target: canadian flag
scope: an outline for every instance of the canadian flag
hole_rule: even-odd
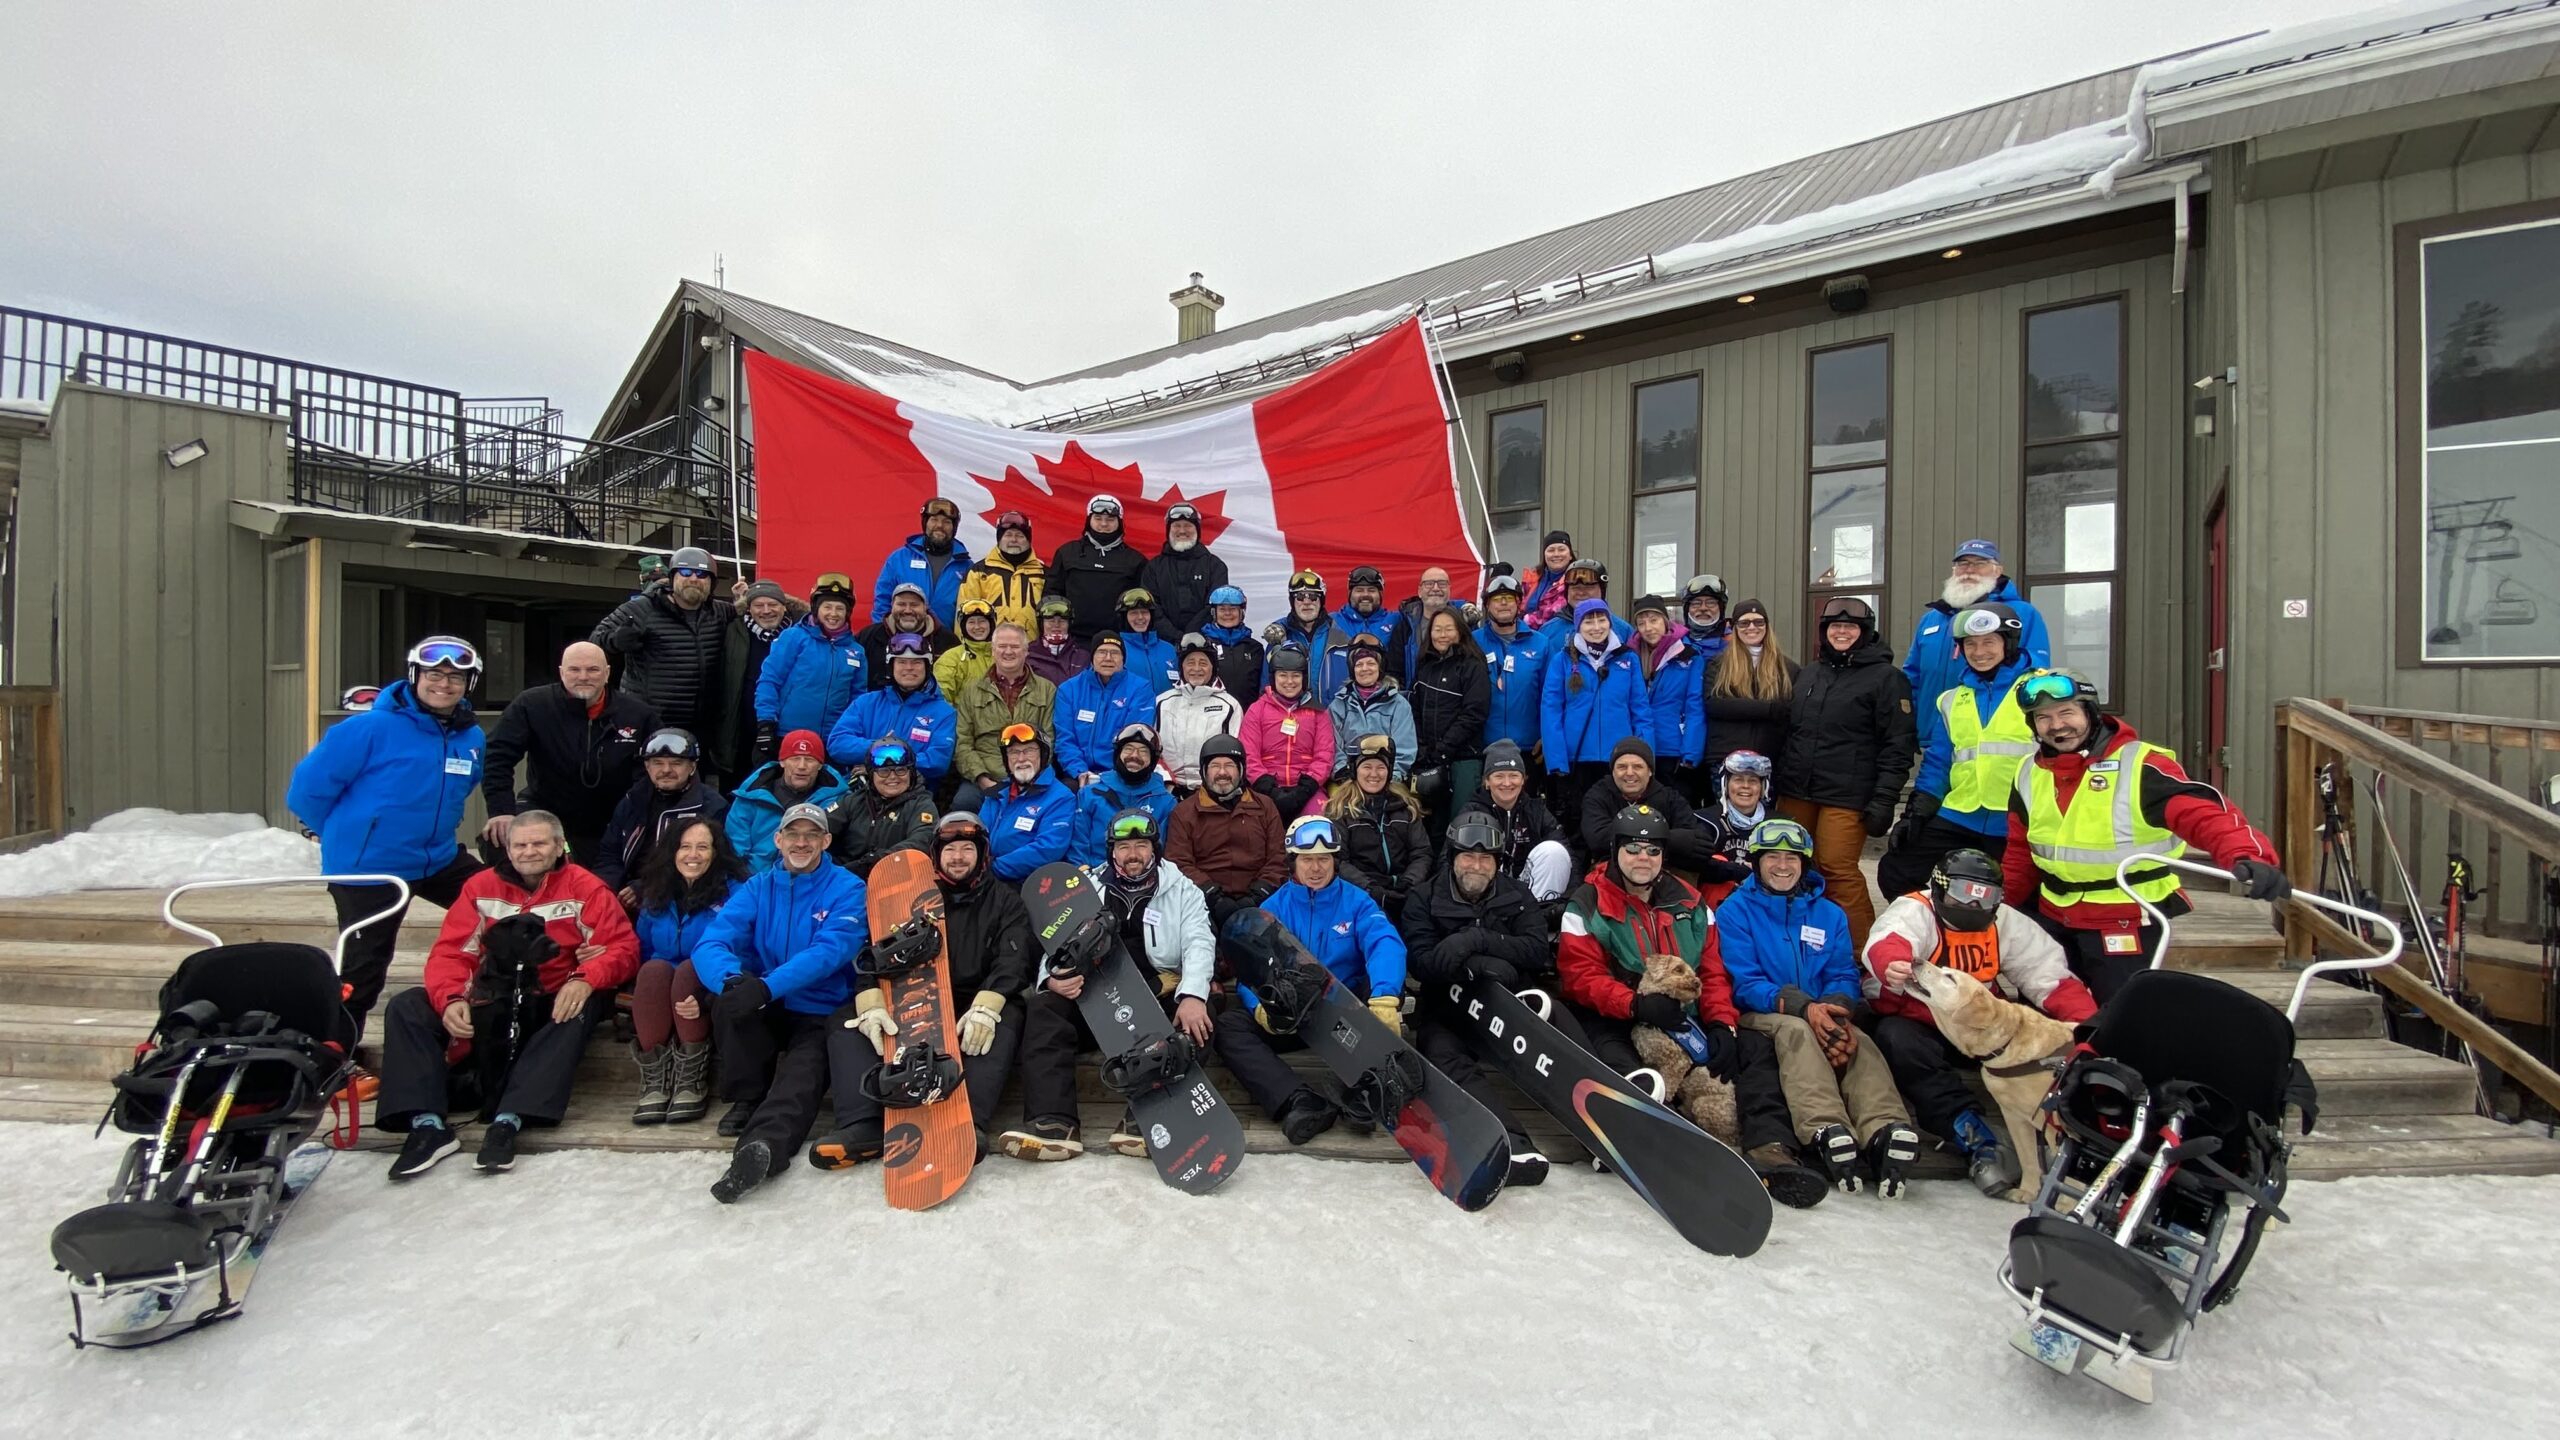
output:
[[[1121,501],[1129,543],[1148,556],[1162,548],[1165,510],[1187,500],[1202,514],[1202,533],[1248,598],[1248,623],[1256,627],[1285,615],[1286,580],[1294,569],[1313,569],[1327,578],[1330,606],[1345,604],[1348,571],[1365,563],[1383,571],[1388,605],[1415,592],[1421,570],[1437,564],[1450,572],[1454,595],[1474,594],[1482,561],[1463,517],[1456,485],[1451,425],[1418,317],[1269,397],[1155,427],[1076,435],[1013,429],[939,413],[751,351],[746,358],[755,431],[761,575],[802,596],[817,574],[843,570],[866,599],[883,560],[917,530],[924,501],[947,496],[962,510],[959,539],[975,557],[992,553],[996,518],[1017,509],[1032,522],[1034,548],[1044,559],[1083,531],[1087,500],[1105,494]]]

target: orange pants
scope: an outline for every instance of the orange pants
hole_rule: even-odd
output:
[[[1776,805],[1778,813],[1804,826],[1813,838],[1815,867],[1824,879],[1826,896],[1841,906],[1848,918],[1851,940],[1861,955],[1876,914],[1875,900],[1858,862],[1867,838],[1860,810],[1817,805],[1795,798],[1781,798]]]

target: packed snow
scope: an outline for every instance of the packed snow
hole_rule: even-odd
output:
[[[320,873],[317,844],[294,833],[270,827],[261,815],[235,813],[182,814],[147,806],[111,813],[80,832],[18,854],[0,855],[0,898],[22,898],[101,888],[141,888],[164,890],[190,881]]]
[[[1733,1262],[1689,1251],[1616,1180],[1576,1170],[1465,1216],[1400,1165],[1256,1155],[1214,1196],[1173,1194],[1142,1164],[1102,1154],[1043,1168],[992,1159],[953,1202],[921,1215],[887,1210],[876,1172],[793,1172],[731,1208],[708,1199],[718,1154],[533,1153],[502,1178],[470,1173],[467,1152],[404,1187],[387,1183],[383,1154],[342,1155],[287,1222],[241,1319],[144,1351],[75,1353],[44,1237],[108,1184],[118,1147],[77,1127],[13,1124],[0,1138],[0,1432],[41,1436],[370,1434],[448,1437],[460,1429],[546,1436],[890,1434],[1472,1436],[2432,1436],[2539,1433],[2548,1420],[2547,1308],[2560,1180],[2482,1177],[2299,1184],[2237,1303],[2205,1319],[2185,1368],[2162,1375],[2152,1408],[2035,1366],[2006,1345],[2016,1314],[1990,1277],[2006,1228],[2019,1213],[1954,1182],[1923,1183],[1899,1204],[1836,1195],[1812,1212],[1782,1211],[1762,1253]]]

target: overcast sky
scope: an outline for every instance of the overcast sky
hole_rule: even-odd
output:
[[[7,142],[0,144],[0,300],[489,395],[547,393],[583,428],[621,377],[680,276],[708,279],[718,251],[733,289],[1027,381],[1171,342],[1170,292],[1200,269],[1236,322],[1579,220],[2036,88],[2251,31],[2364,8],[2353,0],[1968,0],[1806,3],[1104,4],[125,4],[104,0],[11,0],[5,22]]]

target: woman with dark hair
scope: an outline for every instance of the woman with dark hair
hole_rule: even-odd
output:
[[[1732,609],[1726,645],[1710,666],[1706,679],[1707,749],[1702,768],[1712,775],[1721,773],[1725,757],[1739,750],[1774,757],[1782,752],[1787,731],[1790,699],[1798,672],[1797,664],[1784,655],[1772,628],[1767,607],[1758,599],[1746,599]],[[1718,797],[1711,793],[1700,797],[1704,806]]]
[[[1917,752],[1916,729],[1909,685],[1877,630],[1872,606],[1855,596],[1832,596],[1824,602],[1819,655],[1802,670],[1791,699],[1788,735],[1775,767],[1779,813],[1808,830],[1827,897],[1845,911],[1853,944],[1862,951],[1875,916],[1874,895],[1858,863],[1867,838],[1886,835]]]
[[[642,1076],[641,1094],[632,1116],[633,1125],[697,1122],[707,1111],[710,1099],[711,1020],[709,998],[696,976],[690,957],[733,887],[750,873],[717,824],[697,817],[651,854],[635,885],[639,907],[634,923],[642,961],[634,981],[631,1010],[635,1034],[634,1055]]]
[[[1394,776],[1394,741],[1385,735],[1368,735],[1357,742],[1352,769],[1334,786],[1323,812],[1337,827],[1341,836],[1340,876],[1369,894],[1389,918],[1401,914],[1407,895],[1423,889],[1431,873],[1432,848],[1423,832],[1418,804],[1406,784]]]
[[[1521,628],[1533,630],[1567,612],[1565,573],[1577,557],[1571,535],[1561,529],[1548,532],[1543,538],[1539,564],[1522,577],[1526,590],[1520,620]]]
[[[1417,751],[1412,783],[1435,849],[1454,810],[1475,792],[1480,780],[1485,727],[1491,700],[1491,683],[1485,658],[1453,608],[1442,608],[1429,615],[1415,657],[1408,697],[1413,711]]]

